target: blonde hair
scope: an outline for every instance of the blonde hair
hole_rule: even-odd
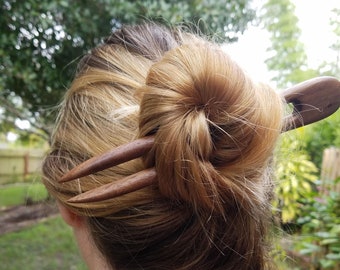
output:
[[[64,99],[52,139],[51,150],[44,163],[44,182],[50,193],[71,210],[88,218],[88,223],[95,243],[110,264],[118,269],[261,269],[270,268],[267,252],[266,235],[270,213],[269,201],[272,189],[270,162],[273,149],[282,127],[283,103],[278,94],[267,86],[253,83],[246,75],[219,47],[198,37],[152,24],[144,24],[136,26],[126,26],[112,34],[103,44],[96,48],[81,61],[77,75]],[[155,143],[152,149],[144,158],[131,161],[69,183],[58,184],[58,179],[71,168],[85,160],[120,145],[150,134],[155,134]],[[157,173],[158,184],[115,198],[99,202],[87,203],[68,203],[68,199],[75,195],[132,174],[154,165]]]

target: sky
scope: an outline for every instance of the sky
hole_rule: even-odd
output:
[[[334,35],[329,24],[329,20],[332,8],[340,7],[340,0],[292,0],[296,7],[295,13],[299,20],[299,26],[302,32],[301,36],[301,40],[304,44],[310,67],[316,67],[322,62],[330,59],[334,56],[334,52],[328,48],[334,40]],[[264,62],[267,57],[266,49],[270,46],[269,35],[266,31],[257,27],[251,27],[240,37],[238,42],[230,45],[226,45],[225,49],[230,54],[232,58],[242,66],[255,81],[270,82],[270,75]],[[265,0],[255,0],[256,5],[260,5]]]

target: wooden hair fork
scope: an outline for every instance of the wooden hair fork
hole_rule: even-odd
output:
[[[293,109],[292,113],[286,117],[283,132],[316,122],[325,118],[337,111],[340,105],[340,81],[332,77],[319,77],[304,82],[282,91],[282,95],[288,104],[292,105]],[[101,155],[92,158],[78,165],[63,176],[59,181],[61,183],[71,181],[103,170],[142,156],[149,152],[154,143],[154,136],[148,136],[120,146]],[[88,191],[69,199],[68,202],[73,203],[83,203],[101,201],[117,197],[143,188],[151,185],[157,181],[156,172],[154,168],[150,168],[113,182]]]

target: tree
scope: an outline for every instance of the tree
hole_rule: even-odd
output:
[[[321,74],[324,75],[333,76],[338,77],[340,73],[340,8],[335,8],[332,10],[332,14],[329,21],[330,25],[332,28],[334,36],[334,41],[331,45],[330,47],[334,52],[334,56],[333,61],[326,61],[320,65],[319,69]]]
[[[268,50],[272,56],[266,60],[266,64],[269,70],[275,72],[273,80],[281,89],[316,76],[315,71],[308,68],[307,63],[307,56],[304,49],[304,44],[300,41],[301,31],[297,25],[298,19],[295,14],[295,5],[289,0],[268,0],[263,7],[262,24],[267,29],[270,34],[271,46]]]
[[[321,169],[322,158],[324,149],[332,146],[336,147],[340,147],[340,109],[331,116],[324,120],[310,126],[306,127],[307,132],[305,137],[306,147],[311,156],[312,161]],[[332,15],[330,18],[330,25],[332,28],[334,35],[334,40],[330,47],[334,52],[335,57],[330,61],[326,61],[320,65],[318,69],[320,75],[338,77],[339,79],[340,73],[340,8],[336,8],[332,10]]]
[[[222,41],[228,40],[232,41],[236,39],[238,34],[243,32],[248,24],[254,17],[254,12],[249,5],[250,0],[227,1],[221,0],[206,0],[174,1],[166,0],[154,1],[150,0],[142,1],[125,0],[71,1],[57,0],[53,1],[45,0],[28,0],[24,1],[12,0],[3,0],[1,4],[0,67],[1,72],[0,83],[0,105],[4,109],[0,110],[1,132],[14,128],[16,119],[25,119],[31,122],[31,131],[47,138],[49,134],[49,127],[55,116],[53,108],[60,100],[74,73],[76,60],[86,52],[100,42],[101,38],[108,35],[112,29],[119,27],[122,23],[134,23],[142,19],[161,20],[170,24],[181,23],[197,26],[198,30],[206,34],[218,33],[217,37]]]

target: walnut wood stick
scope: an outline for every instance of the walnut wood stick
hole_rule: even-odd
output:
[[[59,181],[60,183],[69,181],[89,175],[128,161],[139,157],[148,152],[151,148],[154,142],[154,137],[149,136],[147,137],[141,138],[127,144],[122,145],[103,154],[92,158],[80,164],[71,170],[62,177]]]
[[[151,168],[144,170],[129,176],[113,182],[104,185],[94,189],[88,191],[71,198],[67,201],[70,203],[80,203],[102,201],[108,199],[114,198],[125,194],[130,193],[143,188],[149,186],[155,182],[156,182],[156,172],[154,168]]]
[[[285,119],[285,125],[286,129],[282,131],[290,130],[319,121],[333,114],[340,107],[340,81],[332,77],[320,77],[311,79],[296,85],[284,91],[283,92],[283,96],[287,102],[292,104],[294,108],[292,114]]]

